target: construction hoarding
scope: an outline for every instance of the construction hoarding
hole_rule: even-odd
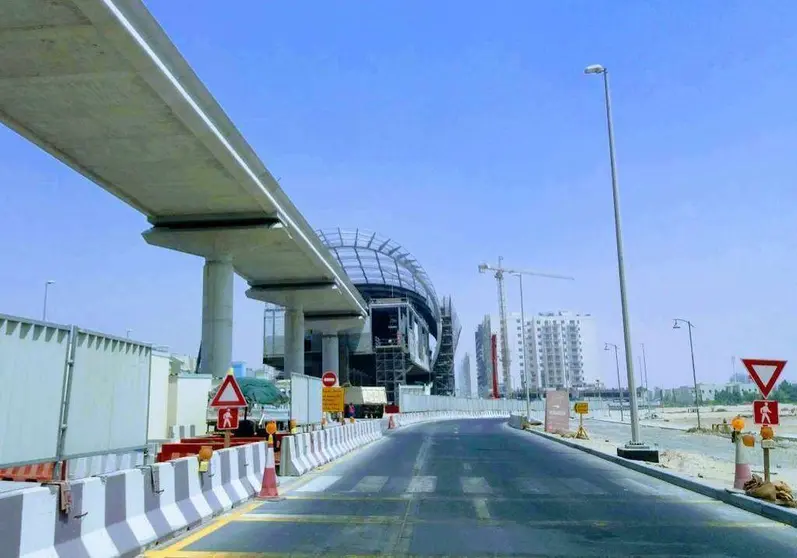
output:
[[[290,399],[290,418],[297,421],[298,424],[320,424],[322,415],[322,391],[323,387],[321,379],[300,374],[291,374]]]
[[[147,439],[151,346],[70,326],[60,325],[0,314],[0,378],[4,387],[0,392],[0,467],[40,462],[50,462],[78,457],[127,451],[146,447]]]

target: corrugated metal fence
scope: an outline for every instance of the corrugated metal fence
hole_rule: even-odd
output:
[[[9,467],[20,464],[54,462],[89,456],[138,450],[147,447],[147,437],[151,346],[71,326],[55,324],[0,314],[0,447],[0,467]]]
[[[518,411],[525,411],[527,402],[520,400],[463,398],[443,396],[412,394],[401,389],[399,399],[399,407],[401,412],[435,411],[447,410],[458,411],[500,411],[508,413]],[[531,402],[535,404],[541,402]]]

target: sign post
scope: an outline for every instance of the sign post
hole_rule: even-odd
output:
[[[231,431],[237,429],[239,425],[239,409],[248,407],[248,405],[231,370],[230,370],[224,378],[211,401],[209,407],[218,410],[216,429],[224,431],[224,447],[229,449],[231,438]]]
[[[779,410],[777,401],[769,401],[768,397],[775,385],[787,362],[783,360],[757,359],[741,359],[751,378],[757,385],[764,400],[757,400],[753,402],[754,420],[755,424],[761,424],[760,434],[762,439],[761,446],[763,450],[764,472],[765,483],[770,481],[770,452],[775,446],[773,425],[779,425]]]
[[[586,431],[583,426],[583,418],[585,414],[588,414],[589,410],[589,404],[586,400],[582,402],[576,402],[574,405],[574,410],[579,416],[579,425],[576,433],[575,438],[580,439],[589,439],[588,435]]]

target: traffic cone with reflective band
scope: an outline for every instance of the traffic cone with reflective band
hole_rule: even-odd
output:
[[[751,468],[747,458],[747,452],[744,445],[743,436],[741,432],[734,432],[735,436],[734,440],[735,444],[735,469],[734,488],[739,489],[744,489],[744,484],[752,478]]]
[[[279,498],[277,483],[275,456],[272,437],[270,434],[266,455],[266,466],[264,470],[261,488],[259,493],[256,499],[270,500]]]

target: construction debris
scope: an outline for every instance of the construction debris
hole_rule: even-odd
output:
[[[758,474],[753,474],[752,479],[744,484],[745,493],[749,496],[778,504],[787,507],[793,508],[797,507],[792,491],[788,484],[782,481],[773,482],[765,482]]]

